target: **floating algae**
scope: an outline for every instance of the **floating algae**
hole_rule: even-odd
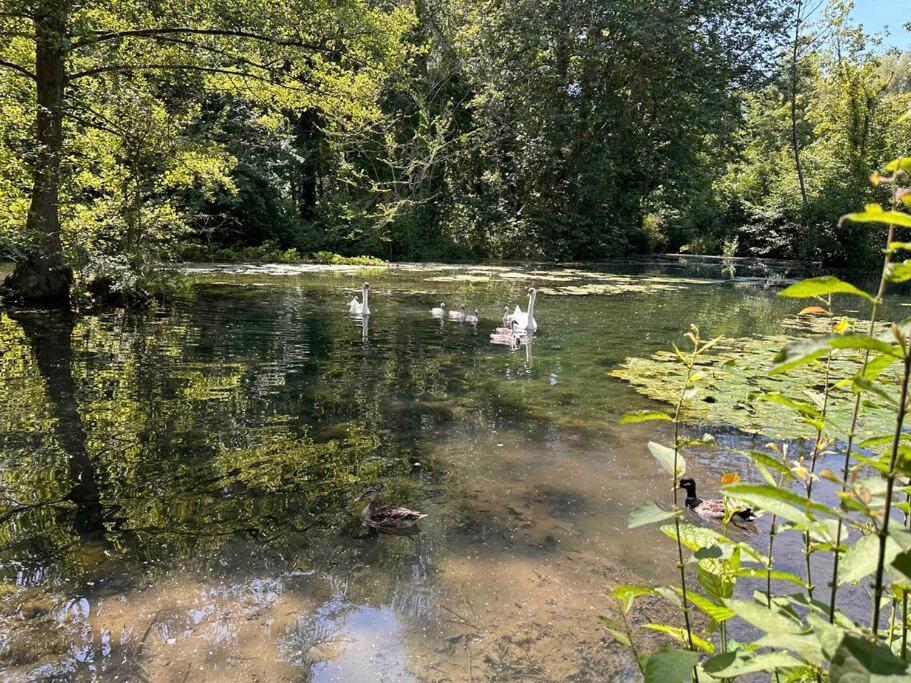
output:
[[[724,339],[713,349],[712,354],[699,360],[695,372],[699,378],[684,405],[684,419],[691,422],[726,423],[748,432],[783,438],[813,437],[814,431],[793,409],[781,404],[759,399],[757,395],[777,392],[784,396],[817,406],[821,405],[824,382],[823,368],[811,364],[795,368],[784,374],[770,375],[775,353],[795,338],[784,336],[759,336],[737,339]],[[645,358],[629,357],[609,374],[632,384],[637,392],[653,399],[673,404],[677,398],[682,379],[680,362],[674,352],[662,351]],[[894,428],[895,412],[879,396],[867,393],[859,422],[861,433],[868,437],[888,433]],[[831,436],[843,438],[847,435],[854,403],[852,390],[849,386],[831,386],[827,413]],[[862,353],[842,350],[834,356],[830,366],[831,385],[851,376],[860,368]],[[876,378],[878,382],[890,387],[898,383],[898,363]]]

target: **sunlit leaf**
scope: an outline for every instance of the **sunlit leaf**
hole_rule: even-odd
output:
[[[741,479],[740,475],[734,471],[729,473],[724,473],[721,478],[721,484],[726,485],[738,483]]]
[[[779,296],[791,298],[804,298],[822,296],[833,294],[845,294],[863,297],[871,301],[874,298],[864,291],[849,283],[845,282],[834,276],[822,276],[804,280],[789,286],[779,292]],[[819,309],[824,312],[824,309]]]
[[[651,623],[647,623],[642,625],[648,629],[668,634],[682,644],[689,645],[689,637],[685,629],[661,624]],[[709,654],[714,653],[714,645],[692,632],[691,636],[694,646]]]
[[[633,528],[663,521],[668,519],[674,517],[674,512],[664,510],[655,503],[650,501],[646,501],[638,505],[631,510],[628,516],[628,528]]]
[[[619,421],[620,424],[626,424],[650,421],[671,421],[674,419],[665,413],[658,411],[642,410],[628,412],[621,417]]]
[[[623,604],[624,612],[629,612],[633,605],[636,598],[647,595],[656,595],[656,590],[650,587],[626,585],[621,585],[614,588],[612,595]]]
[[[816,315],[827,314],[828,312],[825,308],[818,306],[810,306],[803,309],[799,312],[799,315]]]
[[[679,453],[675,453],[674,449],[654,442],[648,442],[648,449],[652,455],[667,472],[673,474],[675,478],[679,478],[685,474],[686,466],[684,459]],[[676,460],[676,472],[675,469],[675,458]]]
[[[645,683],[682,683],[690,678],[693,668],[697,663],[699,659],[698,653],[688,650],[664,647],[645,658],[644,671],[644,677]]]
[[[805,632],[805,626],[783,613],[753,601],[745,600],[731,599],[724,602],[736,615],[765,632],[782,634],[786,633],[793,634],[799,634]]]
[[[842,218],[850,221],[860,223],[874,222],[875,223],[890,224],[901,227],[911,227],[911,215],[897,211],[891,210],[885,210],[878,204],[868,204],[863,212],[848,214]]]
[[[811,362],[825,355],[831,349],[854,349],[875,351],[879,353],[900,356],[898,349],[891,344],[871,336],[860,334],[846,334],[799,340],[786,345],[774,358],[775,366],[772,370],[773,374],[784,372],[800,365]]]

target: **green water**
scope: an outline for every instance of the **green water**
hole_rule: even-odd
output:
[[[660,531],[624,528],[630,506],[667,495],[669,487],[644,446],[668,432],[655,424],[619,426],[616,419],[627,410],[659,406],[608,374],[624,358],[668,348],[695,321],[707,336],[781,332],[780,321],[801,306],[775,297],[782,273],[739,264],[736,274],[716,263],[665,261],[616,266],[609,273],[547,268],[418,267],[367,271],[294,267],[192,268],[192,292],[149,311],[65,317],[45,310],[0,314],[0,483],[4,499],[0,512],[0,665],[5,678],[78,677],[171,680],[336,680],[597,679],[633,676],[633,660],[598,627],[596,616],[608,610],[605,594],[615,584],[672,577],[675,569]],[[360,525],[355,497],[375,483],[386,485],[386,499],[429,514],[412,536],[372,536]],[[489,343],[505,305],[523,304],[528,285],[540,287],[535,316],[540,328],[530,343],[514,350]],[[691,471],[708,483],[730,469],[750,477],[743,460],[719,449],[692,456]],[[482,311],[478,326],[436,320],[429,312],[440,301]],[[372,313],[367,326],[347,314],[347,302],[368,278]],[[754,438],[716,424],[718,442],[732,446]]]

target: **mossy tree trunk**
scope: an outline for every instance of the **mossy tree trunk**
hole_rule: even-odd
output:
[[[38,5],[34,18],[36,47],[35,77],[37,96],[34,179],[26,225],[26,229],[33,246],[26,258],[18,262],[13,272],[3,284],[10,297],[26,302],[68,306],[73,275],[63,256],[61,228],[59,212],[60,169],[63,142],[62,120],[67,46],[66,26],[70,3],[62,0],[45,0]]]

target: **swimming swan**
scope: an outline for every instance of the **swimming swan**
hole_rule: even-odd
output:
[[[359,316],[370,316],[369,301],[369,284],[365,282],[362,290],[363,302],[359,301],[357,297],[354,297],[349,303],[349,314]]]
[[[528,289],[529,299],[527,312],[523,312],[519,306],[517,305],[512,315],[512,320],[518,328],[533,332],[537,329],[537,324],[533,317],[536,294],[536,290],[533,286]]]
[[[458,311],[450,310],[448,313],[449,319],[459,321],[464,321],[465,315],[465,305],[461,304]]]
[[[464,322],[471,324],[475,324],[476,325],[479,321],[479,313],[478,309],[474,309],[473,314],[467,314],[464,319]]]
[[[446,312],[445,303],[441,303],[438,307],[431,308],[431,312],[434,317],[441,318],[445,316]]]

